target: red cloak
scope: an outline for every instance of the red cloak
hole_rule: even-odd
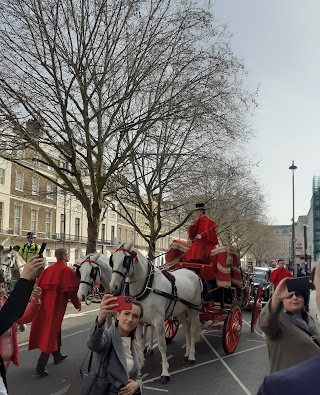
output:
[[[186,261],[199,261],[206,262],[212,249],[214,249],[218,242],[216,231],[217,225],[215,222],[205,215],[195,220],[193,224],[188,227],[189,238],[193,241],[189,251],[186,252],[185,257]],[[201,239],[196,238],[197,234],[201,235]]]
[[[281,280],[287,277],[293,277],[292,273],[290,271],[283,267],[284,268],[279,268],[275,270],[271,273],[269,281],[273,283],[274,285],[274,289],[276,289],[278,285]]]
[[[50,354],[58,349],[58,344],[57,339],[61,326],[69,298],[76,309],[80,309],[81,303],[77,297],[77,292],[80,280],[76,276],[75,272],[62,261],[58,261],[47,269],[38,277],[37,284],[42,290],[41,298],[42,302],[39,312],[32,322],[29,341],[29,350],[38,348],[43,352]]]

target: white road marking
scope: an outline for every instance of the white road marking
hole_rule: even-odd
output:
[[[182,347],[181,345],[181,349],[182,349],[186,348],[186,344],[185,343]]]
[[[143,386],[143,389],[147,389],[161,392],[168,392],[168,390],[164,389],[157,388],[151,387]]]
[[[94,309],[92,310],[76,313],[71,313],[64,316],[64,319],[73,318],[79,316],[84,316],[90,313],[95,312],[100,310],[98,309]]]
[[[241,351],[228,355],[218,358],[217,358],[201,363],[191,366],[187,367],[171,372],[170,371],[170,376],[172,376],[176,374],[197,368],[203,366],[207,365],[220,360],[220,359],[224,359],[228,358],[254,350],[264,347],[266,347],[266,344],[264,344]],[[157,376],[147,380],[143,381],[143,383],[148,383],[153,382],[161,378],[161,376]]]
[[[148,376],[150,375],[147,373],[145,373],[145,374],[141,376],[141,378],[142,380]]]
[[[247,395],[251,395],[250,391],[248,390],[239,378],[227,364],[221,357],[218,353],[210,343],[203,335],[202,337],[209,347],[217,357],[218,359],[224,366],[229,372],[232,376],[237,382]]]
[[[255,329],[254,328],[254,333],[255,333],[260,336],[264,338],[265,338],[265,336],[263,332],[259,333],[261,332],[259,332]],[[243,323],[244,323],[250,327],[251,329],[251,321],[250,323],[244,320],[243,319]]]
[[[90,328],[89,328],[75,332],[72,333],[64,336],[62,336],[62,340],[63,339],[79,334],[84,332],[89,331]],[[28,344],[28,342],[26,342],[18,344],[18,347],[20,347],[24,346]],[[22,352],[27,350],[27,348],[19,350],[19,352]]]

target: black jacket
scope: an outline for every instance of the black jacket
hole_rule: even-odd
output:
[[[17,282],[14,288],[7,301],[4,305],[0,312],[0,336],[7,330],[23,315],[26,308],[30,299],[31,294],[35,282],[20,278]],[[3,379],[5,385],[7,386],[6,379],[6,375],[4,365],[0,354],[0,372]]]

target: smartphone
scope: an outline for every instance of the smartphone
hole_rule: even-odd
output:
[[[305,277],[291,278],[286,281],[288,291],[290,292],[297,291],[309,291],[310,287],[310,283],[309,276],[303,276]]]
[[[38,254],[40,256],[38,257],[43,257],[44,250],[45,250],[47,243],[43,242],[45,243],[42,243],[41,247]]]
[[[118,310],[131,310],[132,308],[132,297],[130,296],[118,296],[117,299],[118,300],[113,303],[119,303],[119,306],[115,308]]]

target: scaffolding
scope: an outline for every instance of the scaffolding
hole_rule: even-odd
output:
[[[320,176],[314,176],[313,179],[313,192],[312,196],[313,226],[313,245],[314,247],[313,256],[314,262],[318,260],[320,256]]]

